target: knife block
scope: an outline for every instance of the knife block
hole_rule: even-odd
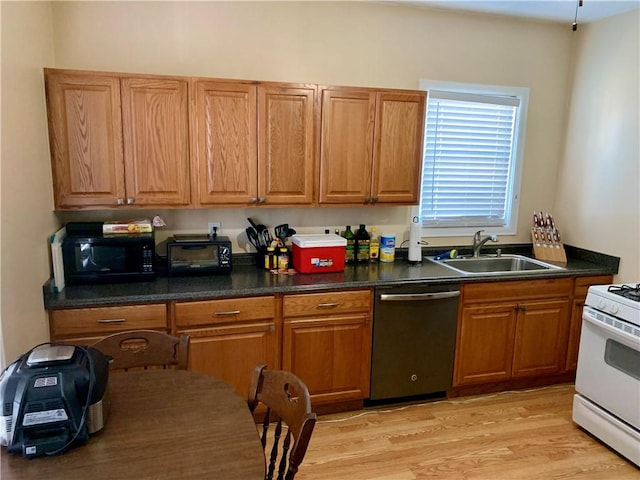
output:
[[[535,229],[532,228],[531,231],[533,246],[534,257],[538,260],[545,261],[557,264],[566,265],[567,261],[566,253],[562,242],[551,242],[540,240],[536,241],[534,233]]]

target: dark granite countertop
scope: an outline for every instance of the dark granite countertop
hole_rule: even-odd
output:
[[[274,275],[246,261],[235,262],[232,274],[178,277],[159,276],[155,281],[96,285],[69,285],[60,293],[53,292],[50,280],[43,287],[45,309],[54,309],[134,304],[160,303],[170,301],[189,301],[233,297],[269,295],[277,293],[292,293],[311,292],[330,289],[346,289],[401,285],[439,284],[465,282],[515,280],[597,275],[617,273],[619,258],[566,246],[568,262],[564,269],[539,272],[517,272],[505,274],[462,275],[438,263],[427,260],[417,264],[410,264],[406,259],[406,252],[399,248],[395,262],[345,266],[344,272],[312,274]],[[502,253],[517,253],[531,256],[531,246],[501,246]],[[424,255],[432,255],[445,249],[441,247],[436,251],[424,249]]]

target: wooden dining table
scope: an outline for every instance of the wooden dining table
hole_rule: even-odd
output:
[[[6,447],[1,447],[0,468],[1,480],[60,479],[68,480],[179,479],[264,479],[265,469],[264,455],[257,430],[246,402],[227,384],[217,378],[182,370],[146,370],[110,374],[109,385],[111,407],[103,429],[93,434],[85,444],[73,447],[62,455],[37,457],[30,459],[17,455],[8,454]]]

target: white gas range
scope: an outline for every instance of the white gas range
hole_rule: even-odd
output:
[[[593,286],[589,288],[582,316],[583,321],[581,335],[575,386],[577,393],[574,397],[573,408],[573,421],[640,467],[640,284],[630,285],[613,285]]]

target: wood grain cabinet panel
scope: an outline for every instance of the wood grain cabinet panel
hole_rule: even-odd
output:
[[[426,92],[412,91],[381,90],[340,87],[322,87],[321,149],[320,154],[320,203],[347,204],[417,204],[418,200],[422,162]]]
[[[420,190],[426,98],[425,93],[401,94],[382,92],[377,97],[375,150],[373,160],[372,189],[371,195],[376,203],[417,204]]]
[[[314,200],[315,146],[314,142],[315,132],[317,87],[313,85],[260,84],[258,88],[258,203],[272,205],[311,204]]]
[[[274,369],[280,368],[280,349],[281,323],[278,319],[276,298],[272,296],[266,296],[190,302],[176,302],[171,305],[172,323],[177,334],[188,333],[191,337],[188,369],[217,377],[222,379],[231,385],[246,399],[252,373],[255,366],[259,363],[264,363]]]
[[[133,77],[117,74],[45,69],[55,203],[56,209],[128,207],[166,207],[187,206],[190,202],[189,178],[187,81],[173,77],[145,76]]]
[[[302,379],[309,389],[314,404],[336,403],[361,400],[369,396],[372,328],[371,324],[372,312],[372,295],[370,290],[347,292],[325,292],[318,294],[285,295],[283,299],[284,323],[283,331],[282,368],[291,371]],[[327,308],[322,305],[334,305]]]
[[[555,374],[564,371],[566,359],[568,333],[570,317],[570,303],[566,300],[552,301],[526,302],[518,306],[518,316],[516,329],[512,377],[537,376]]]
[[[367,203],[365,199],[370,199],[371,191],[374,130],[376,97],[373,91],[353,89],[323,89],[322,94],[322,118],[320,168],[320,203]]]
[[[464,308],[460,320],[455,360],[454,377],[454,386],[476,383],[486,383],[494,381],[508,380],[511,376],[516,322],[516,311],[511,305],[490,307],[486,306],[477,306]]]
[[[49,312],[51,335],[52,340],[66,340],[84,337],[101,337],[121,331],[141,329],[155,329],[164,330],[168,329],[166,304],[135,305],[111,307],[100,307],[73,309],[53,310]]]
[[[317,86],[299,84],[226,82],[198,79],[192,83],[193,98],[191,118],[194,183],[198,185],[197,204],[202,205],[277,205],[310,204],[314,201],[314,148]]]
[[[45,69],[45,75],[55,208],[60,209],[83,207],[98,205],[115,206],[125,195],[120,85],[117,75],[93,74]]]
[[[256,110],[257,86],[251,83],[218,81],[198,79],[191,83],[192,99],[190,115],[193,142],[192,147],[192,168],[194,175],[192,181],[197,187],[197,204],[205,206],[219,204],[248,204],[255,203],[257,199],[257,137]]]
[[[123,78],[121,82],[124,138],[125,178],[128,204],[185,206],[190,203],[187,82],[183,80],[158,78]]]
[[[462,305],[459,319],[454,370],[454,387],[527,378],[543,377],[565,372],[570,319],[572,278],[562,279],[545,279],[529,281],[508,281],[484,283],[474,283],[463,285]]]

